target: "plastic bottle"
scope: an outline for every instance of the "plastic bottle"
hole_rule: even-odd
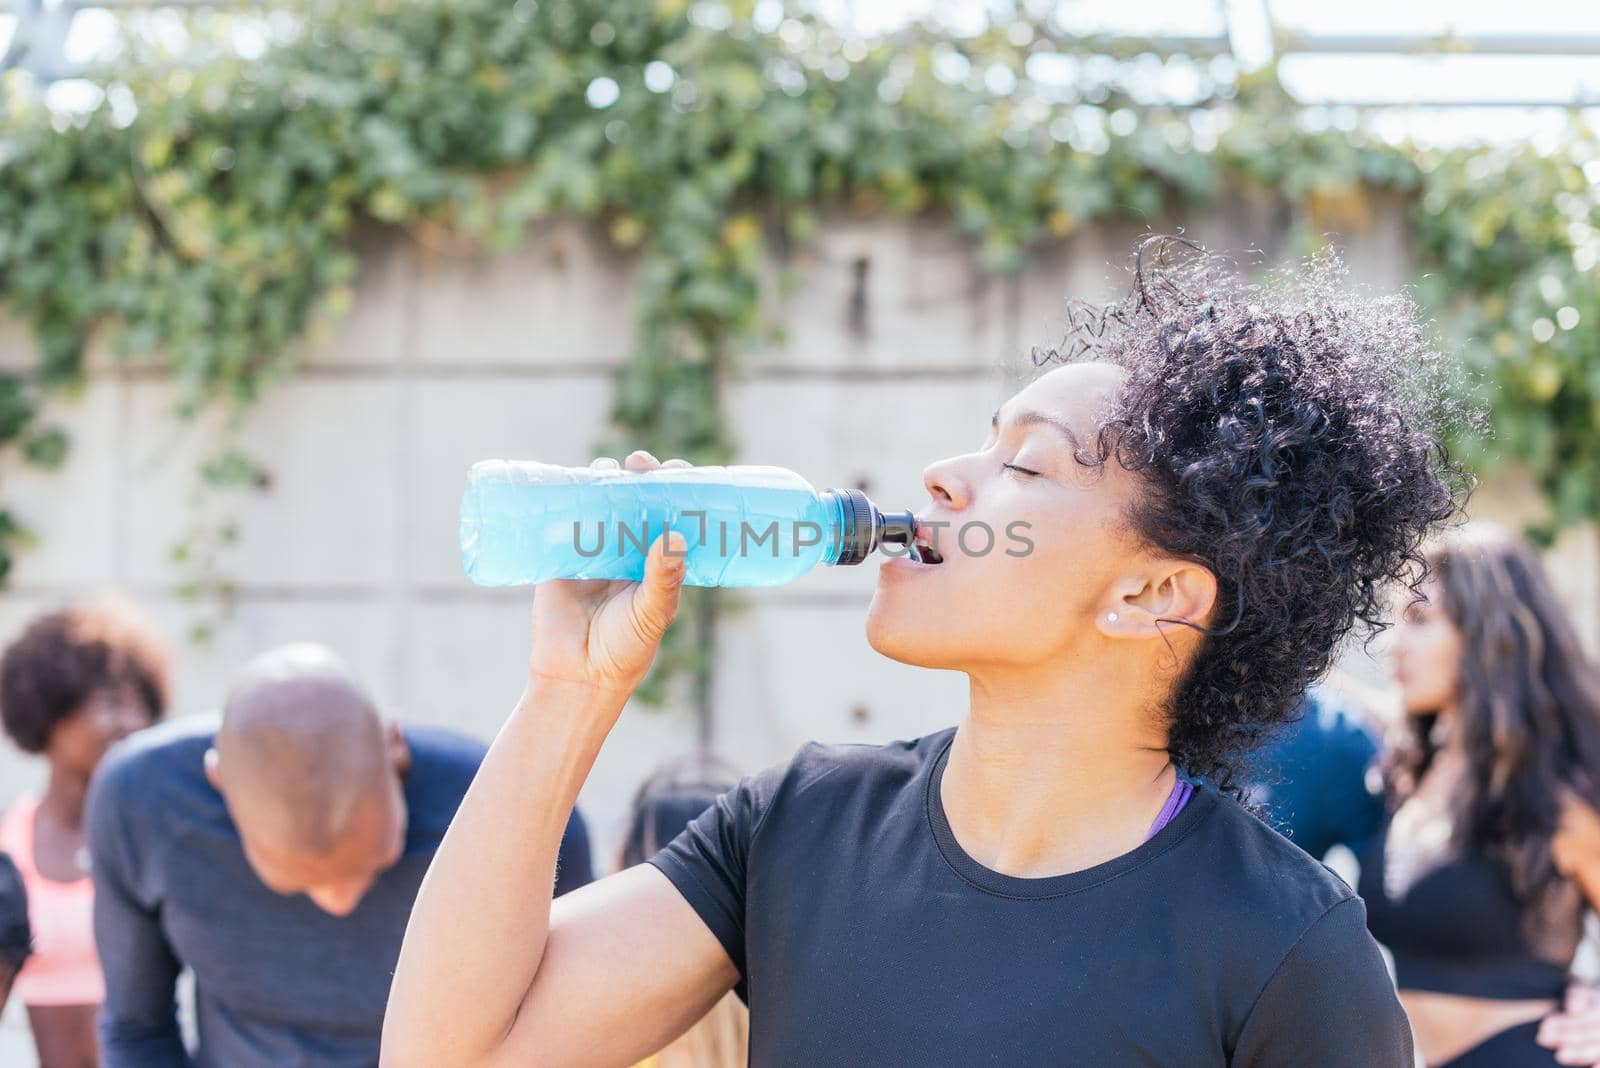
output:
[[[687,540],[685,585],[769,587],[793,581],[819,564],[858,564],[882,544],[912,544],[915,520],[911,512],[883,513],[858,489],[817,490],[795,472],[781,467],[748,465],[659,468],[645,472],[561,466],[529,461],[487,460],[471,467],[461,504],[460,541],[464,571],[475,584],[487,586],[534,584],[554,578],[641,579],[647,547],[670,526]]]

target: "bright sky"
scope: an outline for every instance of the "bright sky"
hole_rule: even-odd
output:
[[[1600,118],[1600,0],[1225,0],[1075,0],[1058,5],[1067,26],[1087,32],[1228,36],[1241,59],[1253,60],[1270,46],[1265,13],[1282,30],[1304,35],[1498,35],[1589,36],[1598,53],[1567,55],[1461,55],[1439,56],[1304,54],[1284,56],[1279,70],[1287,88],[1303,101],[1333,104],[1388,103],[1420,99],[1435,102],[1549,101],[1554,105],[1591,103],[1590,119]],[[1386,112],[1378,126],[1390,136],[1410,135],[1426,141],[1451,141],[1479,137],[1504,138],[1553,137],[1567,122],[1561,106],[1536,109],[1502,106],[1493,107],[1400,109]],[[984,4],[970,0],[819,0],[819,5],[837,21],[856,24],[868,33],[894,28],[913,18],[933,16],[954,30],[971,29],[982,19]],[[1019,0],[1025,7],[1047,6]]]
[[[1600,8],[1590,0],[1383,0],[1265,0],[1272,16],[1281,27],[1305,32],[1338,33],[1432,34],[1442,32],[1512,34],[1600,33]],[[1058,5],[1072,25],[1096,30],[1135,33],[1221,33],[1226,31],[1225,7],[1262,7],[1261,0],[1237,4],[1230,0],[1068,0]],[[904,24],[908,19],[935,13],[954,24],[970,24],[983,10],[982,0],[821,0],[818,6],[871,32]],[[1050,4],[1021,0],[1024,9],[1048,8]]]
[[[1519,138],[1554,136],[1566,122],[1563,106],[1577,102],[1592,106],[1591,117],[1600,116],[1600,0],[1288,0],[1064,0],[1014,0],[1032,10],[1058,9],[1066,27],[1087,32],[1229,36],[1236,55],[1248,65],[1264,58],[1270,48],[1266,12],[1280,29],[1307,35],[1542,35],[1548,39],[1585,34],[1596,51],[1590,54],[1409,56],[1405,55],[1294,54],[1284,56],[1279,69],[1288,90],[1304,101],[1335,105],[1418,100],[1468,103],[1549,101],[1552,106],[1535,109],[1509,106],[1402,109],[1386,112],[1379,124],[1386,134],[1443,142],[1472,137]],[[870,35],[894,29],[914,18],[932,17],[957,34],[981,27],[988,5],[982,0],[811,0],[826,17]],[[115,23],[104,10],[80,11],[67,42],[67,57],[78,63],[107,57],[116,37]],[[1182,97],[1183,69],[1159,74],[1155,83]],[[783,14],[779,0],[759,0],[756,18],[776,22]],[[14,18],[0,14],[0,45],[10,36]],[[239,42],[243,51],[259,50],[259,39]],[[0,0],[1,10],[15,0]]]

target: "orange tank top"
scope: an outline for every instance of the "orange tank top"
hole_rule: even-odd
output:
[[[38,798],[30,795],[18,799],[0,819],[0,849],[9,853],[21,875],[28,897],[28,909],[33,938],[33,951],[15,980],[13,991],[23,1004],[36,1006],[97,1005],[104,1000],[104,983],[93,935],[93,887],[89,877],[62,883],[40,875],[34,858],[34,832]]]

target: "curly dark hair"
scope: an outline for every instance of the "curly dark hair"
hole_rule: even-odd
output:
[[[19,748],[28,753],[43,753],[55,728],[96,693],[128,687],[137,694],[153,722],[161,718],[167,705],[169,664],[165,649],[131,608],[119,600],[105,599],[79,604],[38,617],[0,655],[0,725]]]
[[[1063,345],[1034,354],[1034,364],[1100,359],[1126,371],[1119,397],[1077,459],[1093,466],[1113,456],[1148,486],[1123,519],[1134,536],[1157,551],[1205,565],[1218,581],[1218,600],[1206,625],[1167,619],[1205,635],[1162,709],[1168,721],[1168,751],[1176,766],[1242,799],[1243,761],[1267,731],[1291,718],[1306,688],[1328,669],[1340,644],[1361,622],[1370,641],[1384,630],[1388,586],[1398,580],[1416,590],[1428,567],[1418,547],[1436,527],[1458,518],[1475,481],[1447,452],[1439,417],[1447,407],[1470,422],[1482,423],[1449,379],[1461,374],[1428,348],[1409,298],[1359,296],[1346,284],[1338,258],[1327,254],[1259,284],[1247,284],[1225,263],[1185,238],[1162,235],[1146,238],[1137,249],[1131,295],[1112,306],[1072,305]]]

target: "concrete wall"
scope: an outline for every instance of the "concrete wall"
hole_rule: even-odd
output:
[[[519,692],[528,638],[528,592],[478,590],[461,577],[456,546],[457,500],[470,462],[495,455],[583,464],[605,428],[612,369],[631,349],[631,264],[576,224],[550,224],[521,250],[495,259],[389,237],[370,243],[352,315],[308,349],[306,371],[273,392],[250,420],[244,445],[271,464],[273,490],[242,501],[242,535],[224,567],[241,584],[236,614],[208,646],[192,647],[182,637],[198,611],[177,596],[169,552],[193,519],[188,496],[208,427],[180,428],[170,415],[173,385],[151,369],[118,368],[98,352],[87,388],[52,411],[73,432],[74,450],[64,470],[48,474],[0,466],[4,498],[42,533],[41,547],[20,559],[12,588],[0,595],[0,641],[33,615],[85,590],[128,590],[179,646],[176,713],[214,707],[241,661],[270,644],[304,637],[340,648],[395,717],[455,726],[488,739]],[[753,355],[725,398],[747,461],[791,465],[819,485],[862,485],[889,508],[924,502],[919,473],[929,460],[978,446],[993,408],[1020,382],[1029,345],[1057,339],[1065,296],[1107,297],[1127,286],[1123,267],[1142,226],[1096,228],[1041,251],[1020,278],[990,278],[977,269],[967,241],[947,226],[835,217],[793,262],[801,285],[777,303],[789,333],[784,344]],[[966,696],[960,676],[904,668],[871,652],[861,627],[875,566],[816,573],[789,587],[744,594],[744,610],[721,625],[714,693],[717,748],[747,770],[784,758],[806,739],[874,741],[910,736],[954,722]],[[603,857],[616,841],[631,790],[655,763],[692,745],[694,717],[683,703],[666,710],[630,709],[581,797]],[[1410,276],[1399,205],[1383,202],[1340,239],[1357,278],[1390,287]],[[1239,196],[1188,229],[1214,248],[1284,250],[1284,220],[1268,203]],[[1593,634],[1598,553],[1588,532],[1570,537],[1562,550],[1563,586]],[[0,761],[0,804],[38,779],[39,766],[4,749]],[[1491,501],[1495,514],[1518,515],[1538,507],[1512,480]],[[13,325],[0,330],[0,364],[29,359],[28,335]],[[864,302],[854,302],[859,261],[866,260]]]

